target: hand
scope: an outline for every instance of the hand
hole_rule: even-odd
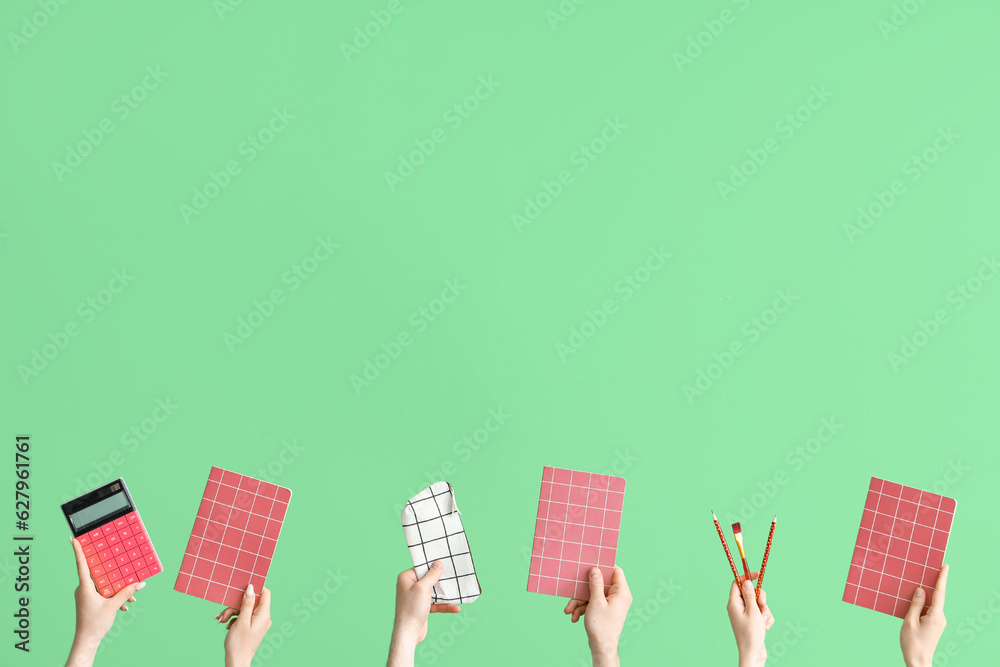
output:
[[[597,566],[591,569],[589,579],[591,597],[590,602],[571,598],[564,609],[564,614],[572,614],[572,623],[577,622],[581,616],[585,615],[585,627],[595,667],[614,666],[619,664],[618,655],[618,645],[626,617],[632,601],[632,597],[622,568],[615,566],[608,595],[605,597],[603,574]]]
[[[249,667],[254,656],[266,633],[271,626],[270,609],[270,589],[263,587],[255,610],[254,605],[256,600],[253,585],[249,584],[246,589],[240,610],[228,608],[217,616],[221,624],[229,619],[226,638],[224,642],[226,667]]]
[[[946,587],[949,567],[945,565],[940,572],[927,613],[921,617],[926,598],[925,591],[919,587],[915,590],[910,607],[904,619],[900,635],[900,642],[905,664],[909,667],[927,667],[931,665],[936,647],[946,625],[943,609],[945,602]]]
[[[458,613],[462,609],[456,604],[436,604],[432,602],[432,588],[439,580],[443,571],[443,564],[439,561],[435,561],[422,578],[418,579],[415,570],[411,568],[400,573],[397,578],[395,617],[388,664],[389,667],[401,667],[405,665],[413,665],[413,655],[416,645],[426,637],[428,629],[428,617],[430,613]]]
[[[766,601],[766,593],[762,588],[759,599],[755,599],[755,591],[752,581],[756,579],[758,573],[751,573],[751,580],[743,579],[739,588],[734,580],[731,587],[727,609],[739,652],[739,666],[744,667],[759,667],[764,665],[767,657],[764,638],[767,630],[773,626],[774,620]]]
[[[111,598],[104,598],[98,591],[92,579],[82,547],[76,538],[71,538],[78,570],[79,584],[75,591],[76,609],[76,632],[67,667],[88,667],[92,664],[101,641],[113,625],[117,610],[127,611],[126,602],[135,602],[134,593],[145,586],[145,582],[139,582],[125,587]]]

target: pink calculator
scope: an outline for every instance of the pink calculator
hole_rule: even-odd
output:
[[[62,510],[69,523],[74,536],[78,538],[97,589],[105,598],[109,598],[128,585],[142,581],[164,571],[123,479],[119,479],[80,496],[62,505]]]

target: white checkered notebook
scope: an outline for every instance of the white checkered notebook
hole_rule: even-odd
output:
[[[438,603],[470,603],[476,600],[481,592],[470,549],[455,500],[454,491],[449,483],[442,481],[435,483],[418,493],[405,504],[401,517],[402,525],[416,574],[422,578],[435,560],[441,560],[444,567],[440,580],[433,588],[433,602]]]

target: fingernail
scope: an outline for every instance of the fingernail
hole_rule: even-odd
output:
[[[439,561],[434,561],[431,566],[431,568],[437,570],[442,568],[443,564]]]
[[[743,585],[743,589],[749,591],[753,589],[753,585],[751,581],[749,580],[744,580]]]
[[[924,593],[923,589],[921,588],[917,588],[914,593],[915,597],[923,597]]]
[[[592,569],[590,573],[590,578],[595,579],[597,579],[600,575],[601,574],[599,569],[597,568],[592,568]]]
[[[249,583],[247,588],[246,593],[249,596],[253,596],[255,595],[254,590],[253,583]]]
[[[142,589],[146,586],[146,582],[144,580],[143,582],[139,582],[136,587],[136,589],[137,591]]]

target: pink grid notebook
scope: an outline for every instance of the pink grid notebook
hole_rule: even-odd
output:
[[[527,591],[585,600],[590,600],[588,577],[590,568],[597,566],[602,570],[607,594],[614,569],[625,487],[623,478],[550,467],[544,467],[527,587]]]
[[[927,593],[926,600],[929,605],[941,568],[956,507],[954,499],[872,477],[843,598],[846,602],[902,618],[908,610],[913,593],[919,584]]]
[[[247,584],[252,582],[258,598],[264,584],[291,495],[289,489],[216,467],[212,467],[174,588],[177,591],[239,609]]]

